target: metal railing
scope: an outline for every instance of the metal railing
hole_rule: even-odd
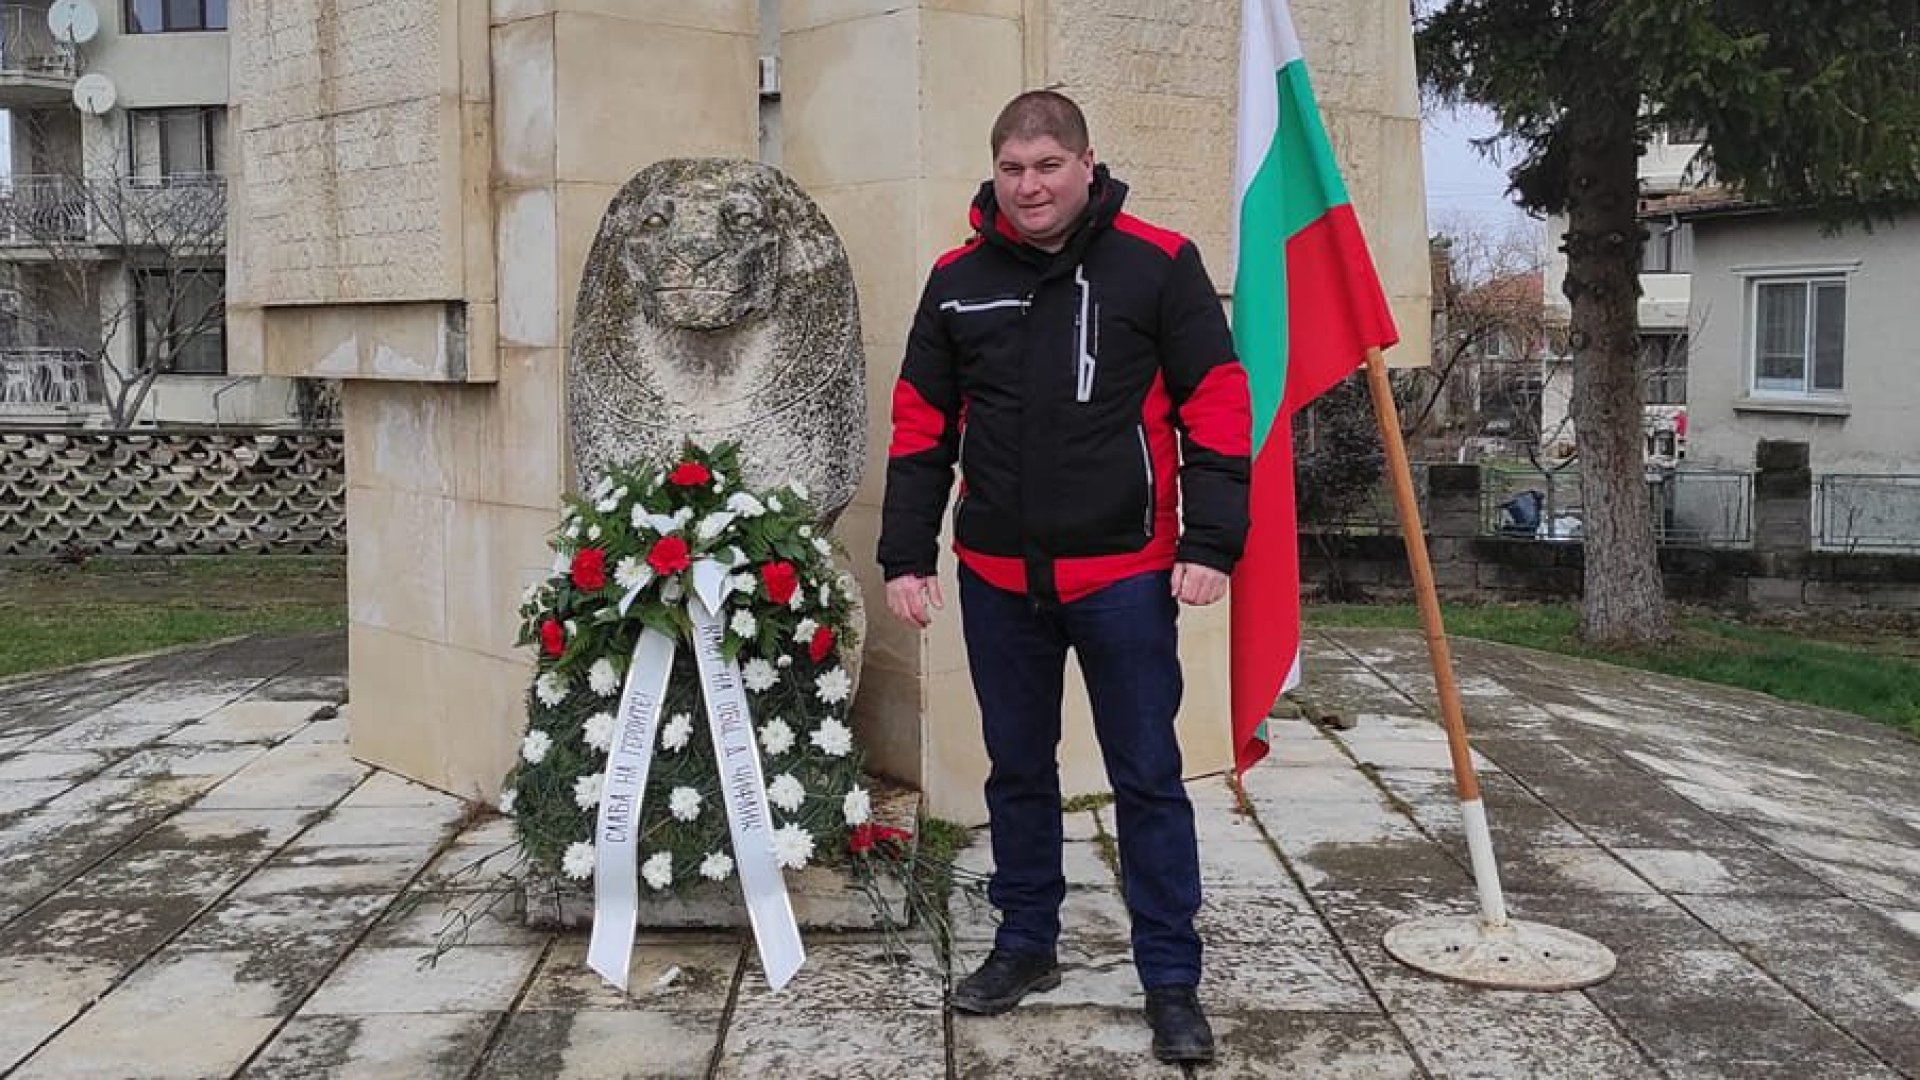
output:
[[[52,347],[0,347],[0,406],[26,406],[31,407],[93,405],[102,403],[104,386],[97,358],[76,350]]]
[[[1547,471],[1526,464],[1481,462],[1481,533],[1523,538],[1563,540],[1580,539],[1584,501],[1580,469],[1575,465]]]
[[[1849,552],[1920,552],[1920,474],[1824,474],[1815,478],[1815,545],[1818,550]]]
[[[0,245],[35,247],[70,245],[197,247],[217,248],[224,244],[227,191],[226,178],[217,174],[191,174],[148,178],[87,178],[58,175],[0,176]]]
[[[49,26],[47,8],[22,5],[0,5],[0,75],[26,75],[72,79],[77,73],[76,53],[72,47],[56,40]]]
[[[1682,468],[1650,476],[1648,482],[1654,528],[1658,543],[1716,547],[1742,547],[1752,543],[1753,523],[1753,475],[1750,471]]]

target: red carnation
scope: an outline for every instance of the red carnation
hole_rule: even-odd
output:
[[[809,655],[813,662],[820,663],[832,652],[835,642],[835,636],[832,630],[824,625],[816,629],[809,645]]]
[[[606,551],[598,548],[585,548],[576,553],[571,562],[570,577],[575,587],[586,591],[597,591],[606,585]]]
[[[652,547],[647,556],[647,562],[657,574],[664,575],[680,572],[690,566],[689,549],[685,540],[677,536],[667,536],[662,538]]]
[[[557,619],[549,617],[540,624],[539,631],[543,654],[549,657],[558,657],[565,652],[565,632],[562,623]]]
[[[786,561],[776,561],[766,564],[762,569],[762,578],[769,597],[774,603],[784,605],[790,601],[798,586],[797,575],[793,566]]]
[[[667,478],[669,483],[677,486],[688,487],[703,485],[711,481],[712,473],[708,468],[696,462],[682,462],[674,468]]]
[[[871,850],[875,841],[875,831],[873,825],[864,823],[854,827],[851,831],[848,843],[848,850],[854,854],[864,854]]]

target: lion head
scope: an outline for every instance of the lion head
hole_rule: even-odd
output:
[[[829,519],[850,500],[864,466],[866,396],[857,301],[847,257],[829,222],[799,187],[778,170],[754,162],[677,158],[649,166],[625,184],[609,205],[583,272],[568,363],[568,405],[578,477],[584,487],[613,462],[671,454],[687,438],[707,445],[733,438],[768,467],[756,481],[770,486],[794,478],[806,480]]]

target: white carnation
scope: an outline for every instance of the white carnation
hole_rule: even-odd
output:
[[[852,750],[852,734],[849,728],[838,720],[829,718],[823,721],[811,736],[810,741],[823,752],[832,757],[842,757]]]
[[[793,747],[795,740],[794,732],[784,719],[776,717],[761,727],[760,736],[763,749],[767,754],[775,755],[784,754]]]
[[[639,558],[634,556],[623,557],[615,566],[614,578],[617,585],[624,590],[630,591],[642,587],[651,582],[654,575],[652,568]]]
[[[810,644],[819,624],[811,618],[803,618],[796,626],[793,636],[793,642],[804,644]]]
[[[568,846],[562,859],[562,872],[568,878],[574,880],[584,880],[592,875],[595,865],[595,849],[590,842],[576,841]]]
[[[858,825],[867,822],[870,816],[871,806],[869,793],[864,789],[856,787],[848,792],[843,799],[843,817],[849,825]]]
[[[767,794],[769,801],[776,806],[789,813],[797,812],[805,800],[805,790],[801,783],[790,773],[782,773],[769,784]]]
[[[746,595],[751,595],[757,590],[758,580],[752,573],[736,573],[729,578],[729,585],[732,591]]]
[[[578,521],[574,521],[566,530],[566,534],[570,539],[579,540],[581,533],[581,529]]]
[[[727,481],[726,476],[717,470],[711,470],[711,484],[715,490],[723,490]]]
[[[589,527],[587,536],[589,541],[597,542],[602,538],[602,530],[601,525],[594,524]]]
[[[662,728],[662,745],[670,751],[678,751],[686,747],[690,739],[692,728],[692,718],[686,713],[675,713]]]
[[[760,516],[766,512],[766,506],[758,499],[750,493],[740,492],[729,497],[726,504],[727,509],[742,517],[753,518]]]
[[[692,508],[683,506],[672,515],[672,520],[678,525],[683,526],[693,519],[695,512]]]
[[[734,861],[730,856],[721,852],[715,852],[707,855],[699,867],[700,874],[706,879],[717,882],[726,880],[733,873]]]
[[[574,795],[577,806],[583,810],[590,810],[599,805],[604,790],[604,773],[597,773],[579,777],[574,784]]]
[[[811,542],[817,553],[824,557],[830,557],[832,553],[831,544],[824,538],[816,538]]]
[[[765,501],[766,508],[772,512],[777,514],[783,512],[783,505],[778,497],[779,496],[771,495]]]
[[[613,481],[610,476],[603,476],[597,482],[591,492],[592,497],[596,499],[603,499],[609,496],[613,489]]]
[[[709,542],[715,539],[731,525],[735,517],[732,512],[720,511],[709,515],[702,520],[696,530],[696,534],[699,540]]]
[[[773,846],[776,862],[784,869],[798,870],[805,867],[813,854],[814,842],[812,835],[799,825],[789,824],[776,829],[773,836]]]
[[[756,620],[750,611],[743,608],[735,613],[730,622],[730,626],[734,633],[743,638],[749,639],[753,638],[758,629]]]
[[[756,693],[763,693],[773,688],[779,682],[779,675],[775,668],[765,660],[756,658],[748,662],[742,669],[743,680],[747,688]]]
[[[673,789],[668,800],[669,809],[674,818],[683,822],[690,822],[699,816],[702,800],[700,793],[692,787],[681,786]]]
[[[520,751],[521,757],[529,764],[537,765],[544,759],[552,744],[552,739],[545,731],[531,730],[524,736]]]
[[[568,691],[567,679],[557,672],[549,672],[537,677],[535,684],[535,693],[538,700],[544,705],[551,707],[557,706],[566,698]]]
[[[672,857],[670,852],[657,852],[642,863],[641,872],[643,878],[649,886],[657,891],[667,889],[672,884]]]
[[[583,739],[592,748],[604,752],[610,748],[616,725],[616,718],[609,712],[604,711],[594,714],[586,720],[583,729]]]
[[[776,667],[782,670],[790,668],[793,663],[793,657],[783,653],[776,658],[775,663]]]
[[[833,588],[831,583],[823,581],[820,586],[818,595],[819,597],[819,604],[824,608],[830,606],[833,594]]]
[[[588,681],[590,689],[599,696],[608,697],[615,695],[619,690],[619,676],[611,660],[602,658],[595,661],[591,666],[588,673]]]
[[[804,483],[797,480],[788,485],[792,493],[797,497],[804,500],[810,497],[809,489]]]
[[[822,674],[817,678],[815,694],[820,701],[830,705],[845,701],[851,692],[851,681],[844,669],[836,667]]]
[[[498,810],[503,815],[511,815],[517,799],[517,788],[507,788],[501,794],[498,801]]]

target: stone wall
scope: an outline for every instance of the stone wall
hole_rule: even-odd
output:
[[[344,439],[339,431],[55,431],[27,429],[0,432],[0,557],[45,558],[95,556],[340,553],[346,543]]]

